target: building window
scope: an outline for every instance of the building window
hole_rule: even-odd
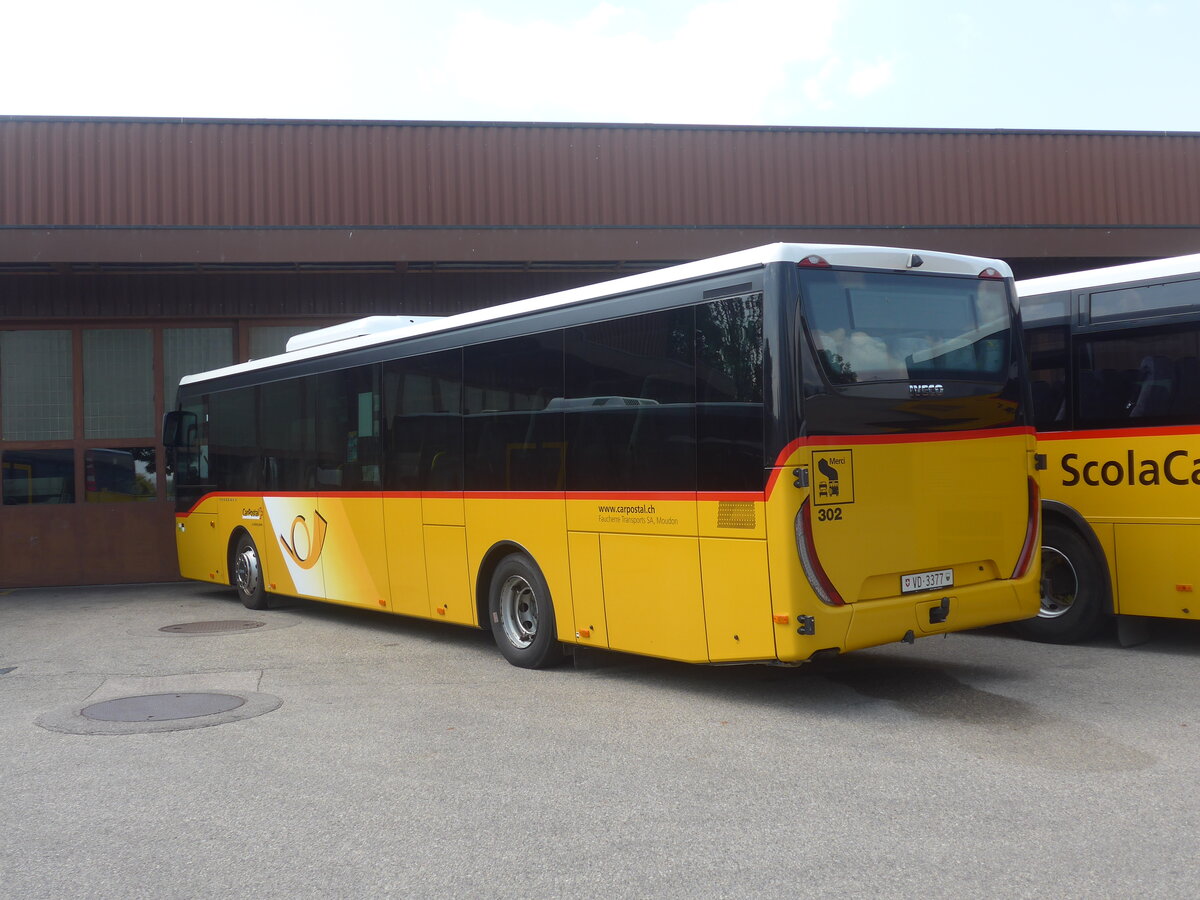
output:
[[[84,401],[84,435],[85,439],[108,438],[133,438],[152,436],[156,430],[154,420],[153,338],[151,329],[105,329],[83,331]]]
[[[3,505],[61,504],[74,502],[74,455],[71,449],[49,450],[5,450],[0,459],[0,474],[2,478]]]
[[[226,327],[206,328],[164,328],[163,334],[164,377],[163,392],[164,410],[173,409],[180,379],[184,376],[232,365],[234,361],[233,350],[234,341],[232,328]]]
[[[156,499],[157,481],[155,448],[150,447],[116,449],[88,448],[85,452],[85,501],[90,503],[101,502],[123,502]]]
[[[68,330],[0,332],[0,395],[3,399],[2,435],[5,441],[34,441],[69,440],[74,437],[73,420],[72,335]]]

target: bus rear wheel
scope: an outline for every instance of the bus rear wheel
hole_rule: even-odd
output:
[[[500,651],[511,664],[525,668],[546,668],[564,661],[564,651],[557,639],[555,615],[549,589],[542,574],[532,560],[522,554],[514,554],[504,558],[493,572],[489,594],[489,617],[494,638]]]
[[[243,534],[238,540],[233,559],[233,582],[240,600],[246,608],[254,610],[263,610],[268,608],[268,600],[262,573],[261,561],[255,543],[249,534]]]
[[[1093,637],[1101,630],[1107,621],[1105,581],[1107,574],[1103,560],[1099,559],[1076,529],[1051,520],[1044,525],[1042,552],[1041,606],[1037,617],[1016,623],[1015,628],[1024,637],[1049,643],[1073,643]]]

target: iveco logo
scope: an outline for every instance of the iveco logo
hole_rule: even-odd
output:
[[[909,389],[910,397],[917,397],[938,396],[944,394],[944,387],[942,384],[930,383],[928,384],[910,384]]]

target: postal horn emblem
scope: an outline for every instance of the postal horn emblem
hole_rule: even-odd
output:
[[[314,567],[320,557],[328,526],[327,521],[315,510],[313,516],[313,526],[311,534],[304,516],[298,514],[291,524],[290,540],[280,533],[279,539],[284,549],[294,562],[303,570],[308,570]],[[302,557],[297,550],[297,528],[303,529],[304,542],[308,545],[306,554]]]

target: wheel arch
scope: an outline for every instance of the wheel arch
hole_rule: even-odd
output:
[[[491,630],[490,611],[490,587],[493,574],[502,560],[510,555],[519,554],[525,557],[544,579],[544,574],[533,555],[522,544],[509,540],[495,542],[485,553],[477,571],[475,587],[475,597],[478,627]]]
[[[1114,614],[1114,602],[1111,573],[1108,557],[1094,530],[1082,515],[1072,507],[1059,501],[1045,500],[1042,504],[1043,526],[1043,542],[1046,523],[1057,522],[1070,528],[1079,534],[1100,564],[1103,575],[1103,608],[1105,613]]]

